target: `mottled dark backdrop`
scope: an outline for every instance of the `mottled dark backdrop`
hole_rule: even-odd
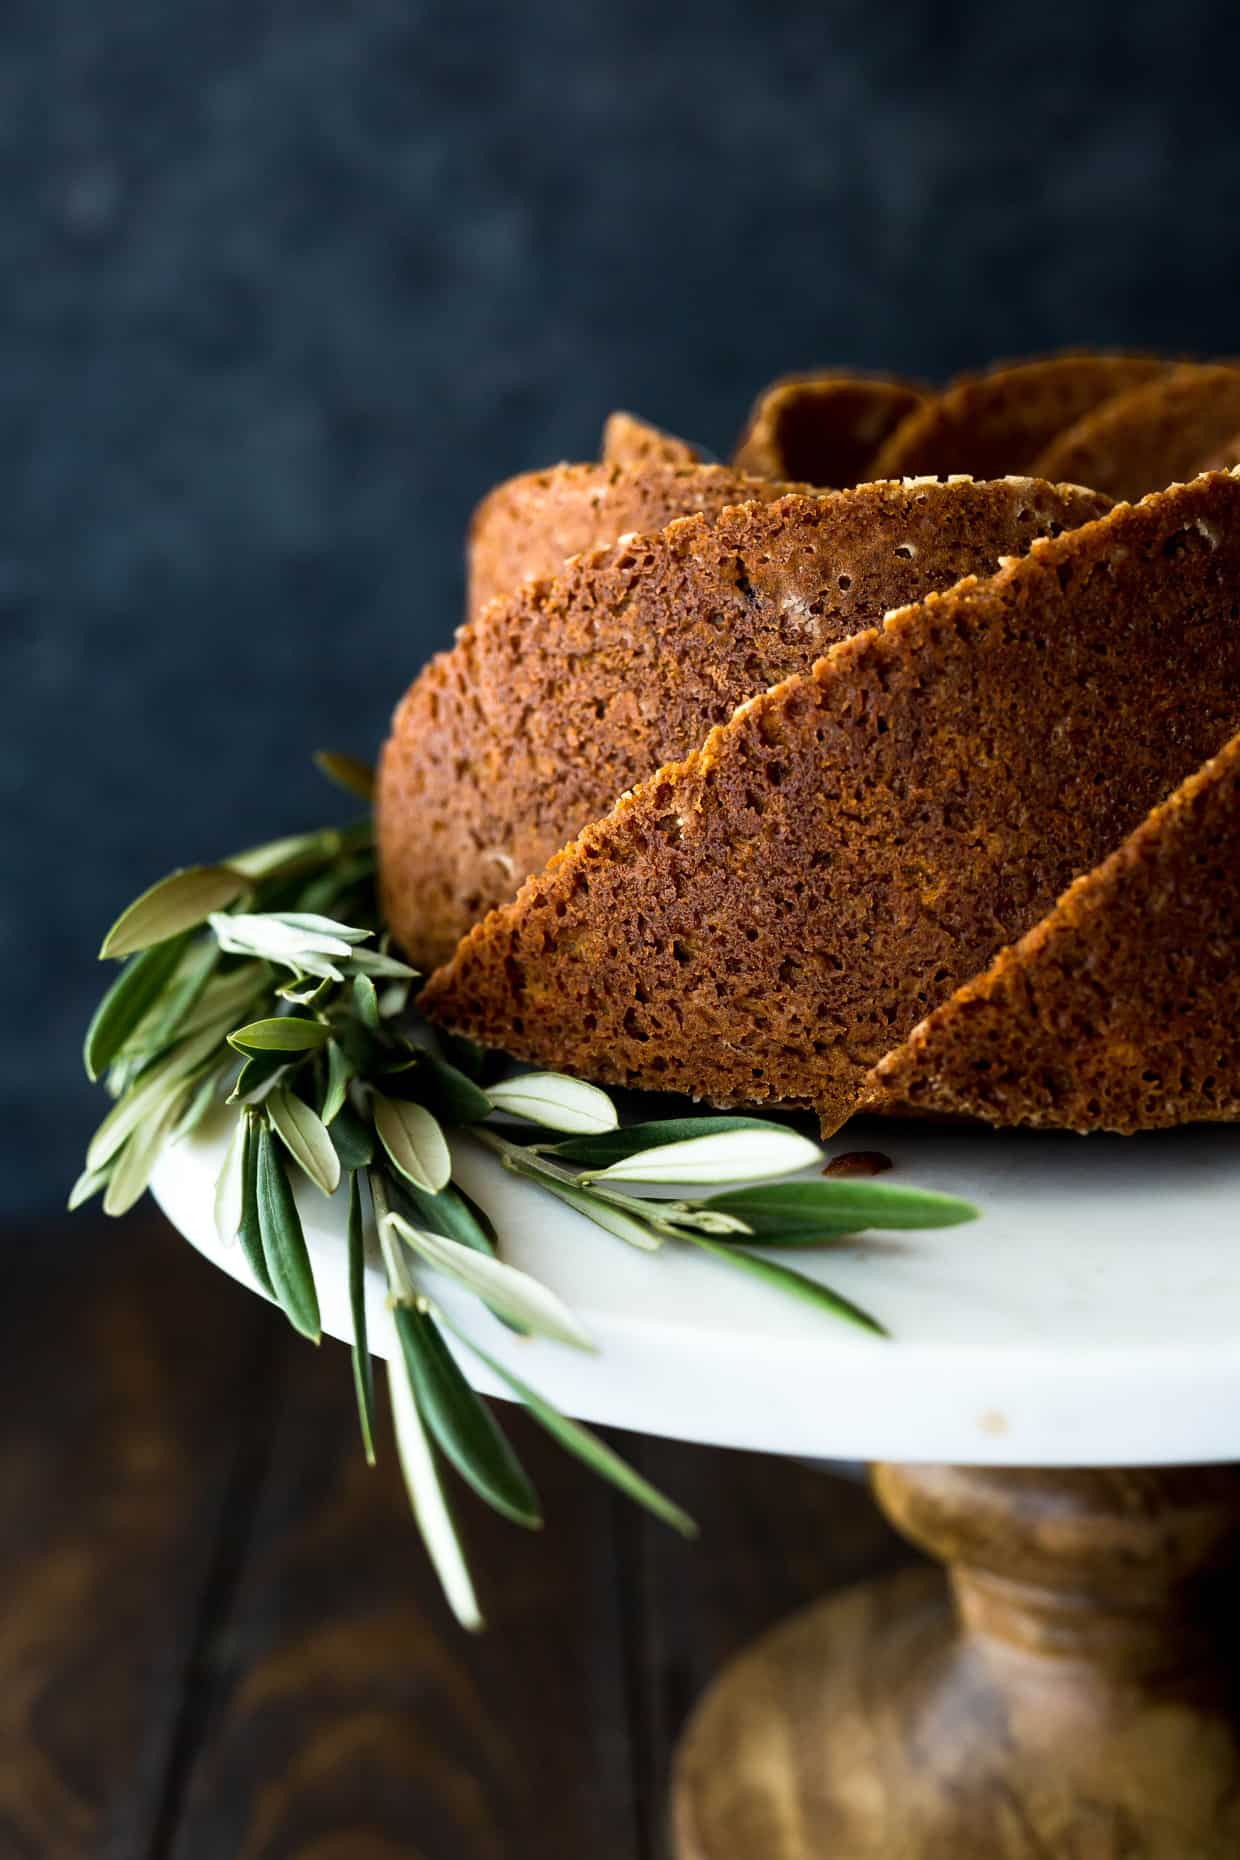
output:
[[[0,770],[7,816],[0,930],[6,984],[2,1195],[10,1209],[60,1201],[97,1108],[78,1074],[77,1041],[101,979],[92,959],[101,927],[130,895],[169,865],[319,819],[333,805],[306,762],[321,742],[372,753],[392,703],[428,651],[447,640],[461,606],[460,539],[470,506],[492,480],[537,462],[590,455],[604,411],[623,403],[723,450],[754,387],[792,365],[836,361],[936,376],[991,356],[1090,341],[1236,352],[1240,265],[1240,150],[1236,138],[1237,10],[1221,1],[1023,7],[702,0],[478,6],[376,0],[9,0],[0,11],[0,634],[3,640]]]

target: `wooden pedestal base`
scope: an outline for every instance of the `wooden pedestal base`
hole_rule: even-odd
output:
[[[947,1575],[920,1569],[846,1592],[775,1629],[729,1667],[706,1695],[683,1737],[672,1790],[677,1860],[1156,1860],[1237,1860],[1240,1855],[1240,1600],[1229,1570],[1240,1536],[1240,1468],[1096,1472],[995,1471],[884,1465],[873,1472],[878,1500],[900,1530],[948,1564]]]

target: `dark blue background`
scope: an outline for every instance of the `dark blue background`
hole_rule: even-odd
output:
[[[741,3],[418,5],[406,0],[22,0],[0,10],[0,672],[0,772],[7,822],[0,909],[3,974],[3,1198],[10,1209],[58,1204],[100,1103],[79,1077],[78,1038],[102,979],[92,960],[101,929],[129,896],[169,866],[327,817],[334,805],[306,760],[322,742],[372,754],[394,699],[460,614],[460,539],[472,503],[495,478],[559,457],[590,456],[606,409],[623,403],[724,451],[757,384],[796,365],[832,361],[937,376],[991,357],[1093,341],[1234,353],[1240,346],[1240,150],[1236,138],[1237,12],[1225,3],[1043,6]]]

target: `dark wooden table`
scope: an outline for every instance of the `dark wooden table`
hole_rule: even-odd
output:
[[[689,1546],[605,1489],[517,1415],[512,1434],[543,1498],[547,1529],[531,1537],[461,1502],[490,1631],[467,1638],[447,1615],[409,1519],[389,1440],[369,1472],[356,1445],[348,1357],[340,1345],[301,1343],[271,1311],[208,1267],[149,1209],[116,1226],[86,1217],[6,1237],[0,1305],[0,1572],[0,1860],[657,1860],[666,1853],[665,1791],[673,1742],[696,1696],[727,1656],[781,1615],[839,1585],[908,1558],[861,1487],[795,1463],[624,1437],[622,1447],[699,1518],[703,1538]]]

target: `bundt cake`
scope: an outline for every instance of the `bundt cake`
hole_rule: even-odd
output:
[[[901,381],[825,372],[784,377],[764,389],[755,402],[733,458],[736,468],[755,475],[781,480],[805,480],[816,485],[844,487],[867,478],[869,463],[890,432],[923,402],[923,391]]]
[[[928,399],[908,414],[878,451],[866,476],[881,478],[915,473],[964,471],[980,478],[1031,470],[1055,436],[1102,402],[1161,375],[1170,364],[1157,358],[1079,353],[994,369],[983,374],[961,377],[940,395]]]
[[[622,535],[656,533],[677,517],[699,512],[714,516],[727,507],[748,502],[774,500],[793,488],[812,494],[814,486],[777,485],[719,465],[651,463],[624,465],[614,461],[601,464],[567,464],[513,478],[497,487],[480,504],[471,524],[467,550],[468,615],[477,615],[492,600],[509,594],[528,578],[554,576],[569,558],[612,542]]]
[[[517,1056],[609,1082],[677,1090],[717,1104],[813,1106],[828,1132],[859,1108],[1082,1130],[1240,1118],[1240,474],[1240,369],[1145,356],[1070,354],[966,376],[939,393],[836,373],[785,378],[759,395],[732,468],[628,413],[610,416],[599,464],[562,466],[508,481],[483,500],[470,533],[468,623],[402,700],[380,765],[377,806],[381,885],[394,937],[430,974],[421,1003],[446,1026]]]
[[[463,630],[453,651],[429,666],[400,707],[379,769],[378,818],[388,920],[403,947],[426,967],[442,961],[484,911],[504,901],[562,845],[609,808],[618,794],[694,747],[743,700],[810,666],[832,643],[880,622],[886,610],[1024,552],[1034,537],[1079,525],[1108,508],[1107,499],[1087,490],[1012,479],[979,484],[966,480],[871,484],[814,498],[796,495],[678,520],[661,532],[583,556],[555,579],[527,582],[510,600],[495,602]]]
[[[629,467],[656,464],[684,465],[703,462],[704,455],[701,448],[667,433],[632,414],[619,410],[610,414],[604,426],[600,454],[603,462]]]
[[[1125,1132],[1192,1121],[1240,1119],[1240,739],[1239,735],[1156,809],[1100,867],[1076,880],[1047,917],[936,1010],[868,1075],[868,1103],[1011,1124]]]
[[[834,646],[811,669],[748,701],[687,758],[650,776],[471,932],[423,992],[427,1009],[460,1031],[522,1057],[615,1083],[670,1088],[723,1104],[811,1103],[829,1133],[862,1102],[868,1072],[927,1015],[1047,912],[1072,879],[1104,859],[1143,816],[1240,728],[1240,478],[1220,473],[1151,497],[1034,546],[986,581],[972,577]]]
[[[1220,447],[1240,428],[1240,368],[1222,365],[1202,366],[1185,365],[1101,404],[1053,440],[1038,460],[1037,471],[1101,489],[1117,499],[1136,499],[1150,491],[1190,477],[1205,467]]]

